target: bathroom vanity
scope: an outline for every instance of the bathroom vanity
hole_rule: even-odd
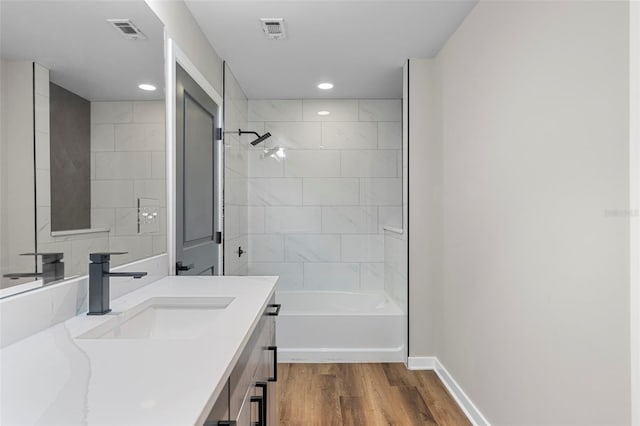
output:
[[[192,277],[167,277],[112,301],[112,312],[102,316],[79,315],[1,349],[1,367],[0,424],[123,424],[270,425],[277,424],[277,350],[275,346],[275,320],[278,308],[272,301],[277,277],[247,277],[196,276]]]

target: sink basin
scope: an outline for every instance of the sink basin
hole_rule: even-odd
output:
[[[216,323],[219,316],[233,301],[234,297],[156,297],[148,300],[118,315],[114,318],[92,329],[77,338],[82,339],[191,339],[199,337],[209,328]]]

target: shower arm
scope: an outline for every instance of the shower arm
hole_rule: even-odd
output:
[[[238,129],[237,133],[239,137],[240,136],[244,134],[251,134],[255,135],[257,139],[249,143],[254,146],[262,142],[272,136],[269,132],[264,133],[266,134],[261,135],[254,131],[244,131],[240,129]],[[234,132],[224,132],[227,133],[236,133]]]
[[[238,129],[238,136],[241,136],[243,134],[252,134],[259,138],[262,136],[257,133],[258,132],[252,131],[243,131],[240,129]]]

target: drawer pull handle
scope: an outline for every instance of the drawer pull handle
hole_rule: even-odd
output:
[[[256,423],[251,423],[255,426],[265,426],[264,419],[263,414],[264,416],[264,400],[262,396],[254,396],[250,398],[251,403],[257,402],[258,404],[258,422]]]
[[[278,363],[277,350],[277,346],[268,346],[267,349],[271,351],[273,351],[273,377],[269,378],[268,381],[273,382],[277,382],[278,378]]]
[[[260,388],[262,392],[263,403],[263,407],[262,414],[265,423],[268,422],[268,384],[265,382],[256,382],[256,387]]]
[[[269,303],[268,308],[275,308],[275,311],[266,313],[269,316],[278,316],[281,308],[281,304],[270,304]]]

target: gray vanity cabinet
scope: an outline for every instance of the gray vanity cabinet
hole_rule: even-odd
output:
[[[272,297],[258,324],[253,332],[232,371],[221,394],[216,402],[205,423],[206,426],[221,426],[225,425],[242,426],[274,426],[278,424],[277,400],[277,349],[275,345],[275,318],[280,307],[273,302],[276,298]]]

